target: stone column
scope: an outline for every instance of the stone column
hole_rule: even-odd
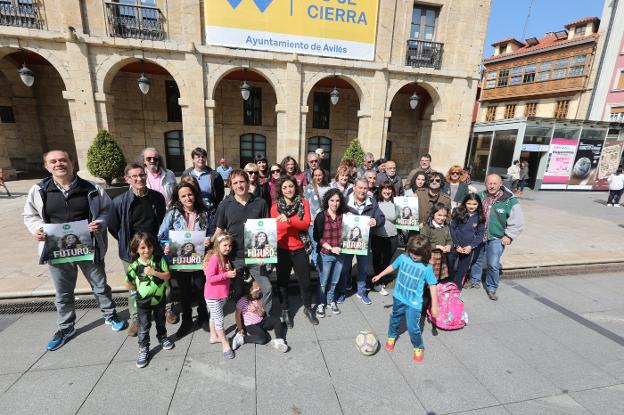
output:
[[[286,69],[280,82],[284,93],[282,98],[284,102],[280,102],[280,91],[275,91],[278,101],[275,109],[277,113],[277,143],[276,160],[280,160],[287,155],[297,157],[300,164],[304,163],[305,151],[305,139],[301,141],[301,131],[306,126],[302,126],[300,116],[302,87],[301,64],[294,62],[287,62]]]
[[[211,166],[217,166],[217,161],[215,151],[215,132],[214,128],[215,124],[214,116],[215,104],[215,100],[205,100],[205,108],[207,131],[207,140],[208,148],[209,162]]]
[[[370,151],[377,157],[383,156],[383,146],[385,142],[384,131],[388,129],[385,120],[385,113],[388,85],[387,74],[381,71],[376,71],[371,79],[366,80],[368,92],[368,94],[362,93],[360,111],[358,111],[359,123],[358,137],[363,147],[364,151]]]
[[[206,112],[204,92],[204,81],[202,60],[191,53],[187,53],[183,65],[185,86],[178,85],[181,95],[178,102],[181,107],[182,113],[185,157],[186,165],[192,165],[191,150],[197,147],[207,148],[209,139],[207,135],[206,126]],[[211,167],[215,167],[214,163]]]
[[[115,136],[116,136],[114,117],[114,96],[111,94],[95,92],[94,96],[95,100],[96,115],[97,125],[98,129],[105,129]]]
[[[309,109],[307,105],[302,105],[300,108],[300,143],[303,143],[303,154],[300,154],[300,158],[302,158],[303,167],[307,161],[307,155],[305,149],[306,149],[307,139],[306,134],[307,136],[307,116]]]

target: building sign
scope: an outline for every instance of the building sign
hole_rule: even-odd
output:
[[[547,152],[550,147],[547,143],[546,145],[540,144],[524,144],[523,143],[521,151],[532,152]]]
[[[205,32],[207,44],[239,48],[364,60],[374,60],[378,5],[379,0],[211,0],[204,3],[206,25]]]
[[[567,185],[573,165],[578,140],[576,139],[553,138],[551,142],[547,168],[544,174],[543,183],[546,184],[563,184]]]

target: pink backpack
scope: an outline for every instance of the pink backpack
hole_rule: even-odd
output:
[[[464,304],[461,298],[461,293],[457,287],[452,281],[447,283],[441,283],[437,284],[437,294],[439,313],[438,318],[433,318],[429,309],[427,309],[427,314],[433,325],[440,329],[447,330],[455,330],[463,328],[468,322],[468,318],[464,308]]]

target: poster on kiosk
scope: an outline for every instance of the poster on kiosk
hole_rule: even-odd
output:
[[[553,138],[551,142],[548,158],[548,164],[543,179],[542,189],[566,189],[574,163],[576,150],[578,139]]]

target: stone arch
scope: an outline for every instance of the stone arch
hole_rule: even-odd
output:
[[[302,97],[302,105],[306,105],[310,93],[317,83],[323,79],[333,77],[335,71],[331,70],[326,70],[322,72],[317,72],[309,79],[304,82]],[[360,103],[360,108],[365,108],[365,105],[369,102],[370,96],[369,91],[361,86],[357,78],[349,75],[341,74],[337,76],[349,83],[357,93]]]
[[[208,78],[207,95],[208,99],[213,100],[215,93],[220,82],[230,73],[244,69],[243,65],[220,65],[213,71],[209,72]],[[277,104],[285,104],[285,93],[278,77],[273,70],[262,66],[256,66],[255,64],[253,68],[246,68],[249,70],[257,73],[264,77],[271,86],[277,98]]]
[[[149,55],[145,57],[137,51],[130,51],[121,55],[113,55],[107,56],[105,60],[97,66],[95,70],[96,82],[96,92],[105,93],[109,92],[113,80],[119,71],[128,64],[142,61],[146,61],[164,68],[175,81],[181,91],[186,89],[187,86],[183,76],[179,73],[169,59],[159,56],[153,56]],[[181,96],[185,96],[186,94],[181,93]]]
[[[436,111],[441,112],[442,102],[439,94],[435,88],[431,85],[425,82],[419,81],[397,80],[392,81],[388,91],[386,106],[386,110],[390,112],[390,107],[397,93],[405,86],[409,84],[414,83],[425,90],[429,95],[433,106]]]
[[[59,75],[63,84],[65,90],[69,90],[68,85],[70,85],[70,76],[68,72],[66,63],[51,50],[28,46],[29,45],[20,45],[21,49],[34,53],[47,60]],[[2,45],[2,40],[0,40],[0,60],[12,53],[20,50],[12,45]]]

